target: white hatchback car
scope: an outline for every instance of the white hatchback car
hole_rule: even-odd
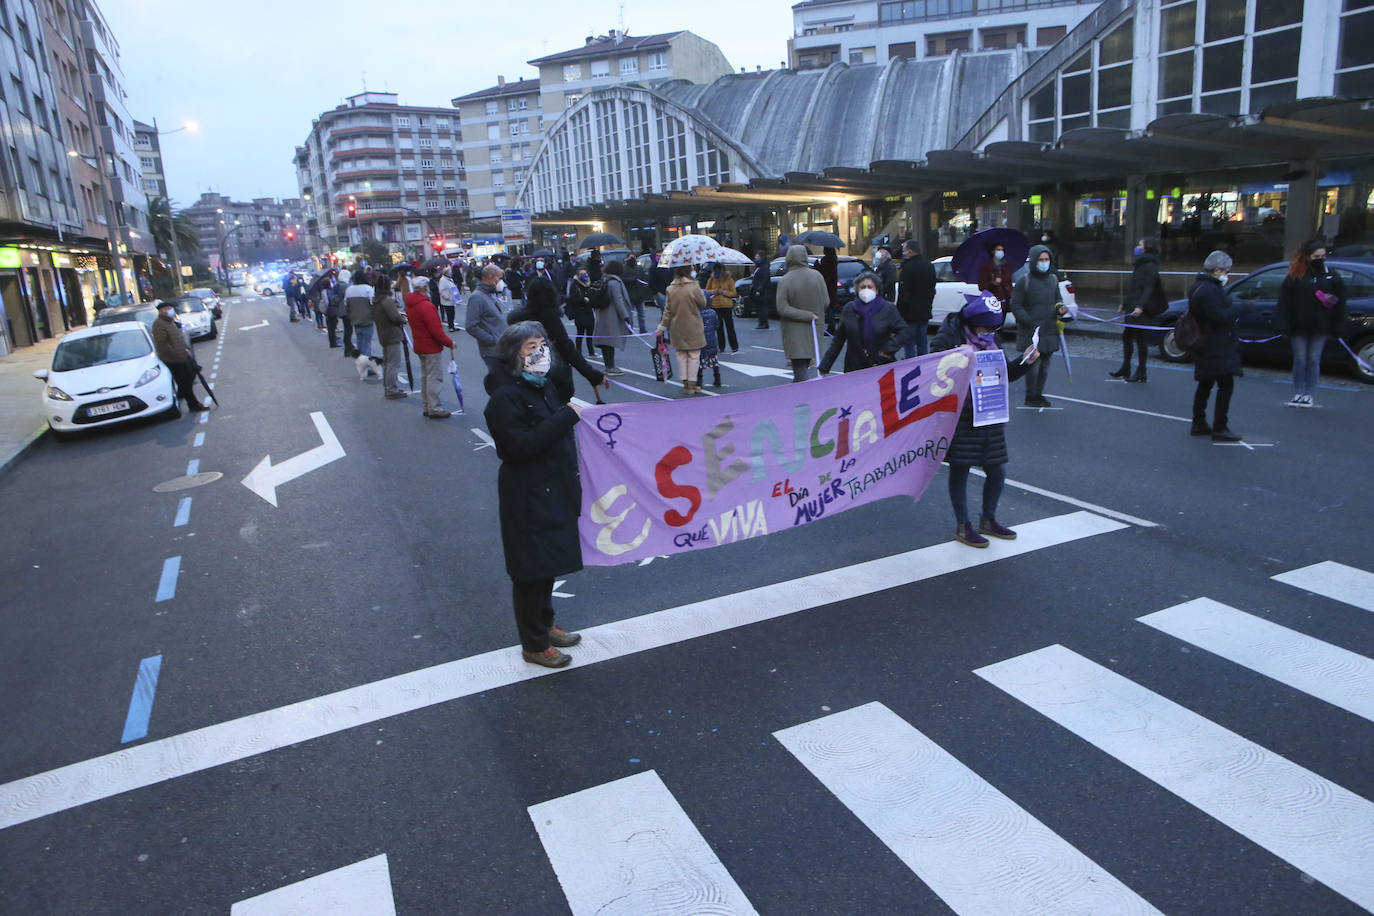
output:
[[[977,284],[965,282],[954,274],[951,263],[951,257],[946,256],[932,262],[936,275],[936,293],[932,308],[932,324],[941,324],[948,315],[961,309],[966,302],[965,294],[976,295],[979,291]],[[1059,284],[1061,300],[1067,307],[1071,316],[1076,318],[1078,313],[1075,287],[1071,281],[1061,280]],[[1007,309],[1003,330],[1015,328],[1015,316]]]
[[[218,336],[217,326],[210,306],[207,300],[189,295],[173,301],[178,321],[192,340],[213,339]]]
[[[77,330],[64,337],[55,350],[50,370],[35,370],[34,376],[46,382],[41,398],[45,417],[54,433],[61,434],[169,411],[173,417],[180,415],[171,371],[157,358],[151,337],[140,321],[128,321]]]

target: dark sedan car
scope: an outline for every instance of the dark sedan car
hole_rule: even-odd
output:
[[[1234,302],[1249,306],[1236,325],[1237,336],[1242,339],[1242,355],[1291,364],[1291,352],[1287,338],[1279,336],[1273,322],[1279,291],[1288,269],[1287,261],[1266,266],[1228,284],[1227,289]],[[1347,301],[1347,319],[1340,336],[1367,365],[1374,365],[1374,261],[1330,258],[1326,264],[1339,275],[1345,286]],[[1171,362],[1187,362],[1192,356],[1177,345],[1172,328],[1187,307],[1187,299],[1172,302],[1160,319],[1161,324],[1169,328],[1160,341],[1159,351],[1162,358]],[[1353,368],[1356,376],[1367,383],[1374,383],[1374,373],[1359,367],[1337,341],[1331,339],[1323,352],[1323,363],[1334,368]]]
[[[840,308],[854,299],[853,280],[870,266],[860,258],[844,256],[838,259],[837,301]],[[755,315],[755,301],[750,297],[752,274],[736,282],[737,297],[734,311],[737,317],[745,318]],[[785,272],[785,258],[775,258],[770,264],[770,288],[766,294],[766,304],[770,320],[776,317],[776,288],[780,278]],[[820,256],[811,256],[810,261],[812,268],[816,267],[820,260]]]

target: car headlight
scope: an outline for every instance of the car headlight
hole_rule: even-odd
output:
[[[45,388],[45,393],[48,398],[61,401],[72,401],[73,399],[59,388],[50,385]]]
[[[136,382],[134,387],[141,387],[151,382],[160,376],[162,369],[161,364],[155,364],[141,375]]]

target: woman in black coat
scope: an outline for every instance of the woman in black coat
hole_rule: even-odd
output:
[[[1208,255],[1188,297],[1188,311],[1202,332],[1202,345],[1193,364],[1193,378],[1198,384],[1193,396],[1193,436],[1211,436],[1213,442],[1239,442],[1241,438],[1230,430],[1231,394],[1236,389],[1236,377],[1245,374],[1240,365],[1240,343],[1236,338],[1236,319],[1240,317],[1243,307],[1231,301],[1231,295],[1224,289],[1231,266],[1231,256],[1223,251],[1215,251]],[[1217,391],[1217,401],[1211,427],[1207,425],[1207,401],[1215,384]]]
[[[558,650],[578,643],[580,636],[555,626],[551,598],[556,578],[582,569],[578,524],[582,499],[573,426],[581,419],[576,405],[562,403],[546,375],[552,361],[542,325],[536,322],[522,322],[508,328],[499,338],[495,363],[484,383],[490,398],[483,414],[501,464],[498,474],[499,515],[506,566],[512,582],[512,599],[524,660],[554,669],[570,663],[570,657]]]
[[[1291,261],[1288,274],[1282,284],[1274,315],[1275,329],[1288,336],[1292,350],[1294,395],[1287,406],[1310,408],[1315,406],[1313,393],[1319,381],[1321,358],[1328,338],[1340,335],[1345,323],[1346,296],[1343,280],[1326,266],[1326,244],[1319,239],[1305,243]]]
[[[1142,383],[1147,381],[1147,352],[1150,332],[1143,327],[1155,325],[1156,317],[1166,311],[1168,303],[1159,279],[1159,258],[1157,246],[1153,239],[1141,238],[1134,250],[1135,258],[1133,270],[1122,305],[1116,311],[1126,316],[1126,325],[1122,333],[1123,362],[1120,368],[1108,375],[1134,383]],[[1136,351],[1138,367],[1134,375],[1131,374],[1132,349]]]
[[[971,393],[966,399],[946,456],[949,467],[949,493],[956,520],[956,540],[971,547],[986,548],[989,543],[984,534],[1004,539],[1015,539],[1016,532],[996,522],[995,513],[1005,481],[1004,465],[1009,461],[1002,423],[974,427],[973,401]],[[932,352],[947,350],[966,345],[978,350],[990,350],[997,347],[996,333],[1005,318],[998,302],[995,310],[982,296],[965,305],[962,311],[948,315],[930,346]],[[975,530],[968,515],[966,492],[967,481],[973,466],[980,466],[986,473],[979,527]],[[1031,345],[1020,355],[1007,357],[1008,384],[1017,380],[1039,359],[1040,353]]]
[[[828,374],[843,348],[845,373],[851,372],[894,361],[907,332],[907,325],[894,305],[881,297],[879,277],[871,271],[864,271],[855,280],[856,300],[845,305],[830,344],[817,368],[822,376]]]
[[[534,277],[526,284],[524,305],[511,311],[506,318],[511,325],[524,321],[539,322],[545,330],[545,336],[556,356],[548,376],[558,393],[562,403],[569,403],[574,395],[574,368],[595,388],[599,386],[609,387],[605,374],[587,362],[569,336],[558,312],[556,288],[544,278]]]

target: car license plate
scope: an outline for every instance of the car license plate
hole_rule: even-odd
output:
[[[88,416],[92,417],[105,415],[129,409],[129,403],[126,399],[108,404],[93,406],[87,409]]]

